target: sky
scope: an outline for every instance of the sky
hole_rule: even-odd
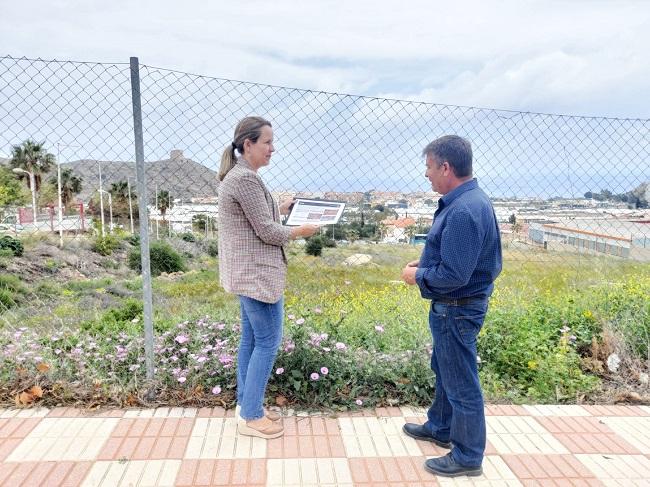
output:
[[[189,158],[216,171],[224,146],[229,146],[235,122],[248,114],[260,114],[273,121],[277,148],[271,167],[264,170],[271,188],[304,191],[431,190],[423,175],[422,148],[435,137],[450,132],[468,137],[474,148],[474,173],[491,196],[521,197],[577,196],[605,188],[621,194],[650,179],[650,0],[496,1],[391,1],[313,1],[181,2],[12,1],[0,0],[3,21],[0,36],[0,63],[0,157],[7,157],[15,143],[32,137],[59,151],[62,162],[77,160],[132,161],[134,155],[128,57],[139,56],[146,161],[168,159],[171,150],[180,149]],[[86,61],[90,64],[31,61],[35,60]]]
[[[128,62],[129,56],[138,56],[142,64],[221,78],[340,93],[446,104],[533,112],[650,119],[650,64],[647,57],[650,44],[650,2],[643,0],[555,0],[417,1],[400,2],[381,0],[331,1],[327,0],[289,1],[124,1],[0,0],[3,22],[0,31],[0,56],[103,62]]]

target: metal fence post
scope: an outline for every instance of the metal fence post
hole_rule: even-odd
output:
[[[131,57],[130,62],[135,148],[137,185],[139,196],[138,201],[139,209],[140,231],[141,266],[143,286],[144,328],[146,377],[148,381],[152,381],[154,377],[153,328],[152,317],[152,288],[150,264],[147,205],[148,201],[146,187],[141,103],[139,68],[139,61],[137,57]],[[148,396],[149,400],[153,398],[153,387],[149,387]]]

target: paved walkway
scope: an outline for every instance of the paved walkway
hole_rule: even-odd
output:
[[[69,408],[14,410],[0,410],[0,486],[206,486],[210,485],[289,486],[346,486],[503,485],[599,485],[650,486],[650,406],[487,406],[488,444],[483,477],[449,479],[435,478],[422,468],[425,458],[446,453],[428,442],[418,442],[401,434],[401,426],[406,421],[424,421],[424,410],[408,408],[381,408],[335,418],[294,414],[285,418],[285,437],[269,441],[238,436],[232,412],[220,409],[164,408],[152,410],[111,410],[93,414]]]

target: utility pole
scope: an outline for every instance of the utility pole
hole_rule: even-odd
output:
[[[101,234],[102,238],[105,237],[105,221],[104,217],[103,196],[102,178],[101,167],[101,162],[97,160],[99,169],[99,186],[100,202],[101,224]]]

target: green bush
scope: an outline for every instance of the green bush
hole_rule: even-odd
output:
[[[180,237],[183,241],[190,242],[196,242],[196,238],[194,234],[191,232],[186,232],[182,234],[181,233]]]
[[[109,336],[119,332],[125,332],[129,330],[135,331],[139,329],[143,314],[143,304],[141,300],[127,298],[119,308],[108,310],[97,320],[86,321],[80,325],[82,330],[103,334]]]
[[[6,235],[0,238],[0,249],[7,250],[11,251],[14,256],[18,257],[23,255],[24,249],[22,242],[16,238],[12,237],[8,235]]]
[[[157,276],[164,272],[169,273],[187,270],[182,256],[177,252],[168,244],[164,242],[155,242],[150,245],[150,268],[153,276]],[[140,247],[135,247],[128,253],[128,267],[141,273],[141,266]]]
[[[0,274],[0,312],[17,305],[24,301],[28,293],[27,289],[19,278],[15,276],[7,274]]]
[[[311,237],[307,239],[307,242],[305,246],[305,253],[309,255],[316,256],[316,257],[321,256],[323,248],[325,244],[323,237],[319,235]]]
[[[101,255],[106,256],[111,255],[114,251],[120,247],[120,242],[115,236],[111,235],[106,235],[103,237],[96,237],[90,249]]]
[[[217,257],[219,252],[218,245],[218,241],[216,240],[207,240],[204,245],[205,250],[208,255],[212,257]]]
[[[130,235],[124,240],[128,243],[133,246],[139,246],[140,244],[140,236],[138,233]]]

